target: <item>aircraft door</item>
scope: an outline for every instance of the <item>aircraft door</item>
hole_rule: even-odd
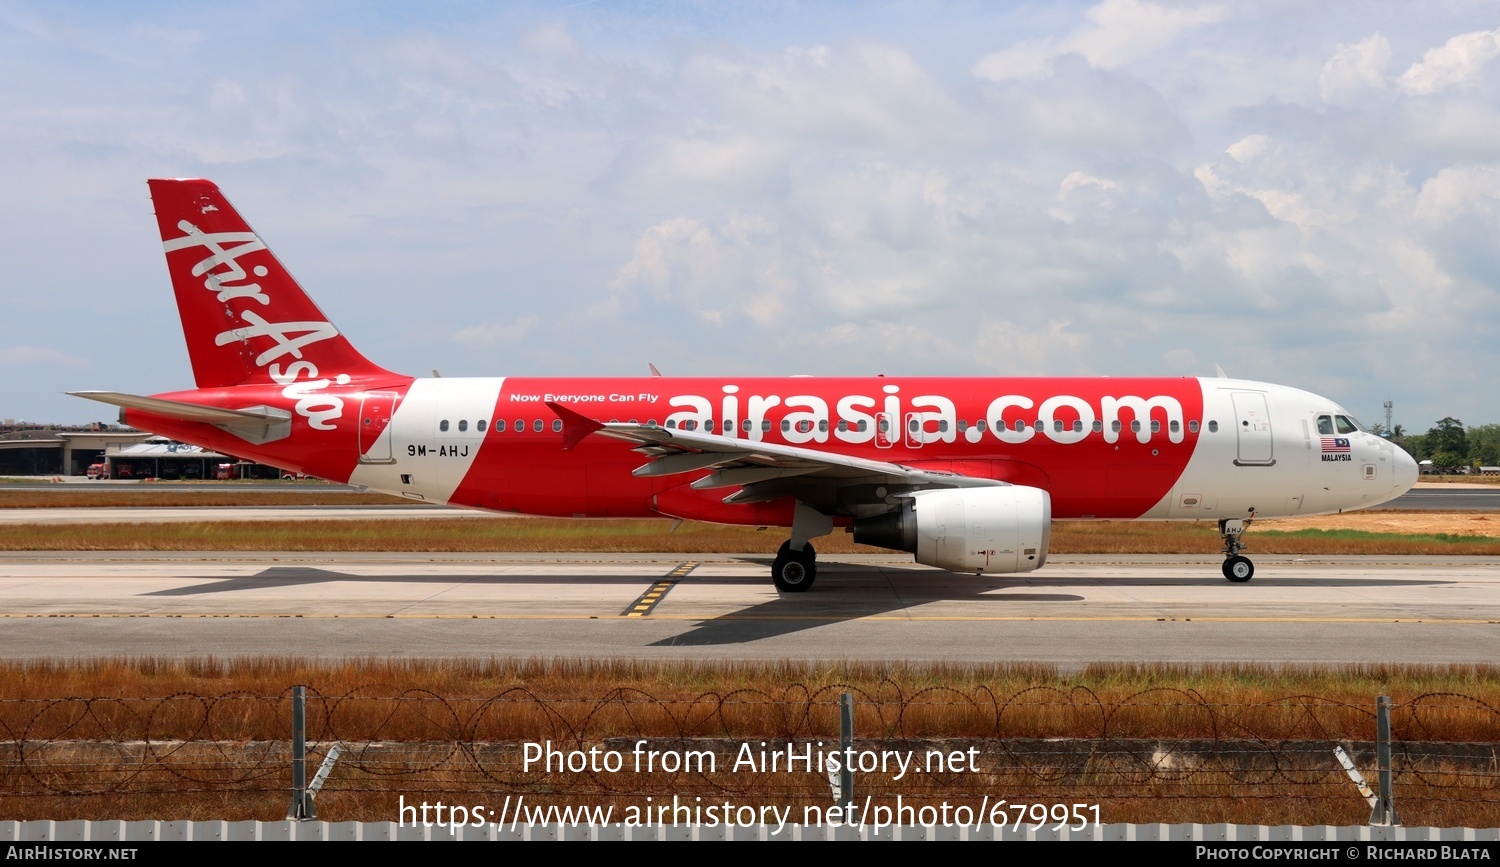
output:
[[[376,391],[364,393],[361,398],[361,405],[359,417],[359,434],[360,464],[385,464],[394,463],[391,446],[391,436],[387,434],[399,395],[395,392]]]
[[[1265,394],[1256,392],[1236,392],[1231,395],[1235,411],[1235,421],[1238,440],[1238,457],[1234,464],[1242,466],[1269,466],[1275,464],[1271,422]]]

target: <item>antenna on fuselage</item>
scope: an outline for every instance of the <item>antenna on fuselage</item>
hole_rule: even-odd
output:
[[[1228,377],[1224,370],[1219,364],[1215,363],[1214,367],[1218,378],[1227,379]]]
[[[656,367],[653,363],[648,362],[648,367],[650,371],[651,376],[656,377],[661,377],[662,375],[660,371]]]

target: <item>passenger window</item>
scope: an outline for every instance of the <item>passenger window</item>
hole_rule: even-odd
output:
[[[1019,432],[1023,431],[1026,427],[1025,421],[1018,418],[1013,424],[1014,431]]]
[[[732,433],[734,429],[734,423],[732,419],[725,419],[722,423],[722,433]]]
[[[1174,419],[1169,422],[1169,428],[1170,432],[1175,433],[1179,432],[1180,426],[1180,422]]]
[[[440,421],[439,428],[440,431],[444,432],[448,431],[449,427],[449,421],[445,419]]]
[[[1152,420],[1150,426],[1152,432],[1156,433],[1160,432],[1161,426],[1159,420]]]
[[[888,421],[885,417],[878,420],[878,430],[881,432],[888,432],[889,428]]]
[[[986,420],[978,420],[975,424],[975,428],[982,433],[986,430],[987,424]]]
[[[697,428],[697,423],[696,419],[688,419],[683,422],[682,428],[689,431],[695,431]]]
[[[1102,421],[1100,420],[1094,420],[1092,423],[1092,430],[1094,433],[1098,433],[1102,432],[1103,428]]]
[[[781,428],[782,432],[790,432],[791,428],[791,422],[787,419],[783,419],[781,423]]]
[[[1074,433],[1078,433],[1083,431],[1083,424],[1081,419],[1073,421],[1072,429]]]
[[[666,422],[666,427],[669,429],[676,429],[677,425],[676,421],[672,419],[668,419]]]
[[[857,429],[858,431],[863,432],[868,429],[868,422],[865,420],[861,420],[858,422]]]
[[[524,432],[525,428],[525,424],[524,420],[519,418],[515,420],[514,429],[516,433]]]
[[[917,432],[920,428],[920,424],[917,418],[914,417],[909,420],[908,427],[911,432]]]
[[[825,433],[828,431],[828,420],[819,420],[818,425],[819,431]]]
[[[957,432],[962,433],[966,431],[967,427],[967,421],[963,419],[959,419],[956,423]]]
[[[463,432],[467,431],[468,425],[467,420],[460,420],[458,423],[458,431]]]
[[[539,419],[534,419],[533,426],[533,431],[539,433],[543,431],[543,420]]]
[[[552,423],[552,430],[555,432],[561,432],[563,429],[563,423],[561,419],[555,419]]]
[[[1060,420],[1054,420],[1054,432],[1063,432],[1063,422]]]
[[[741,428],[743,432],[751,432],[753,428],[753,423],[749,419],[745,419],[741,421]]]
[[[772,424],[768,419],[763,419],[761,423],[761,429],[763,433],[769,433],[772,429]]]
[[[948,423],[946,419],[940,419],[938,422],[938,431],[941,433],[946,433],[948,430]]]
[[[1130,427],[1131,431],[1135,433],[1139,433],[1141,429],[1141,424],[1139,420],[1132,420]]]
[[[486,430],[487,420],[481,419],[476,422],[476,428],[479,432],[483,432]]]
[[[1121,432],[1122,428],[1122,424],[1119,420],[1115,420],[1111,422],[1111,428],[1112,432],[1117,433]]]
[[[1218,430],[1218,426],[1217,421],[1211,419],[1208,423],[1208,432],[1212,433],[1216,433]]]
[[[507,428],[507,422],[503,419],[496,419],[494,429],[497,432],[505,432]]]
[[[1189,421],[1188,428],[1191,433],[1198,433],[1199,429],[1199,424],[1198,420],[1194,419]]]

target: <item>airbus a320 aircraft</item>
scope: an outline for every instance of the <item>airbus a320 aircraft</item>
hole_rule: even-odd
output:
[[[816,579],[813,539],[846,527],[857,542],[914,553],[917,562],[957,572],[984,574],[1029,572],[1045,564],[1053,519],[1169,519],[1218,521],[1228,580],[1249,581],[1255,568],[1242,552],[1242,534],[1253,518],[1336,512],[1388,502],[1414,485],[1418,467],[1407,453],[1362,429],[1333,401],[1296,388],[1223,378],[1000,378],[870,377],[412,378],[373,365],[334,327],[211,181],[151,180],[149,184],[197,388],[148,397],[97,391],[74,393],[119,406],[123,423],[221,452],[422,501],[537,515],[592,517],[669,517],[722,523],[790,527],[771,572],[782,592],[806,591]]]

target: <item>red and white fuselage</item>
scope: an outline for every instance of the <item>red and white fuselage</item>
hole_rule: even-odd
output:
[[[967,560],[932,554],[934,564],[986,572],[996,555],[993,511],[1019,511],[1043,549],[1022,570],[1045,562],[1045,523],[1051,519],[1239,519],[1333,512],[1381,504],[1407,491],[1417,478],[1414,460],[1387,441],[1357,429],[1337,403],[1298,388],[1224,378],[654,377],[626,378],[414,378],[386,371],[364,358],[324,316],[210,181],[161,179],[150,185],[198,388],[146,398],[106,391],[83,394],[121,406],[126,423],[174,438],[315,476],[430,502],[537,515],[592,517],[669,517],[793,528],[790,557],[832,526],[884,521],[881,539],[913,534],[921,514],[923,545],[968,545]],[[998,488],[1034,491],[1030,500],[999,492]],[[1016,550],[1034,551],[1038,542],[1021,540]]]

